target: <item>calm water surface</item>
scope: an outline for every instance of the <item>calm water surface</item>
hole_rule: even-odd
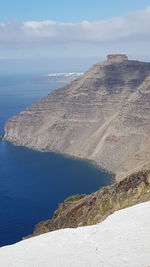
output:
[[[0,246],[14,243],[18,241],[23,237],[32,233],[36,223],[50,217],[57,206],[58,203],[63,201],[67,197],[73,194],[82,193],[90,193],[102,186],[110,183],[111,176],[95,168],[85,161],[75,160],[53,153],[41,153],[22,147],[17,147],[1,140],[0,145]],[[59,83],[52,84],[46,79],[40,77],[26,76],[16,76],[10,77],[0,77],[0,133],[3,133],[4,122],[11,116],[19,112],[43,96],[48,94],[50,91],[63,85]]]

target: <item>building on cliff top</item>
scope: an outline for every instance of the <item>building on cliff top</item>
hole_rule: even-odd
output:
[[[128,57],[124,54],[108,54],[107,57],[107,61],[112,62],[118,62],[127,61],[128,59]]]

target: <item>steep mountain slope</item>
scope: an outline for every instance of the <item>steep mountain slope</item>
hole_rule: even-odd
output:
[[[0,266],[5,267],[11,266],[12,267],[51,267],[98,267],[148,267],[150,264],[150,256],[149,252],[150,244],[150,201],[149,201],[117,212],[107,218],[106,220],[99,224],[87,227],[82,227],[75,229],[66,229],[52,232],[20,242],[14,245],[0,248]]]
[[[66,228],[84,226],[90,225],[98,223],[104,220],[108,216],[118,210],[143,202],[150,200],[150,170],[146,170],[135,173],[124,179],[124,180],[110,186],[104,187],[94,193],[87,195],[78,195],[72,196],[65,200],[64,203],[59,204],[58,210],[57,208],[52,219],[41,222],[37,225],[33,235],[32,236],[38,235],[47,232]]]
[[[128,60],[126,55],[108,55],[106,61],[96,64],[82,76],[68,85],[64,87],[54,91],[18,115],[12,118],[6,123],[5,130],[5,139],[18,145],[21,145],[43,151],[53,151],[91,160],[99,166],[104,168],[111,172],[116,173],[116,180],[136,170],[147,166],[150,161],[150,137],[149,139],[150,127],[150,63]]]

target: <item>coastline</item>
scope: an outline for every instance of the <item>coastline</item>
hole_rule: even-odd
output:
[[[13,141],[8,141],[10,140],[5,139],[5,134],[2,139],[10,144],[15,146],[29,149],[33,151],[44,153],[52,153],[56,155],[60,155],[67,159],[70,159],[82,161],[89,164],[93,167],[100,171],[101,171],[111,176],[112,177],[111,182],[109,185],[111,185],[117,182],[116,178],[116,174],[110,171],[105,168],[104,168],[100,165],[94,160],[93,160],[86,158],[69,154],[70,153],[65,153],[52,150],[37,149],[33,147],[27,146],[22,145],[17,142]]]

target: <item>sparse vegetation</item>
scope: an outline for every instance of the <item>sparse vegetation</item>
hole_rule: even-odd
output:
[[[33,235],[38,235],[47,232],[59,229],[82,226],[92,225],[102,221],[108,216],[114,212],[121,209],[140,203],[146,201],[150,200],[150,170],[144,170],[133,174],[127,177],[123,180],[115,184],[108,186],[102,188],[96,192],[89,195],[83,195],[85,194],[71,196],[64,201],[64,203],[59,204],[58,209],[54,213],[53,219],[38,223]]]
[[[79,200],[85,197],[87,195],[85,194],[75,194],[77,195],[73,195],[69,197],[64,201],[65,203],[68,202],[74,202]]]

